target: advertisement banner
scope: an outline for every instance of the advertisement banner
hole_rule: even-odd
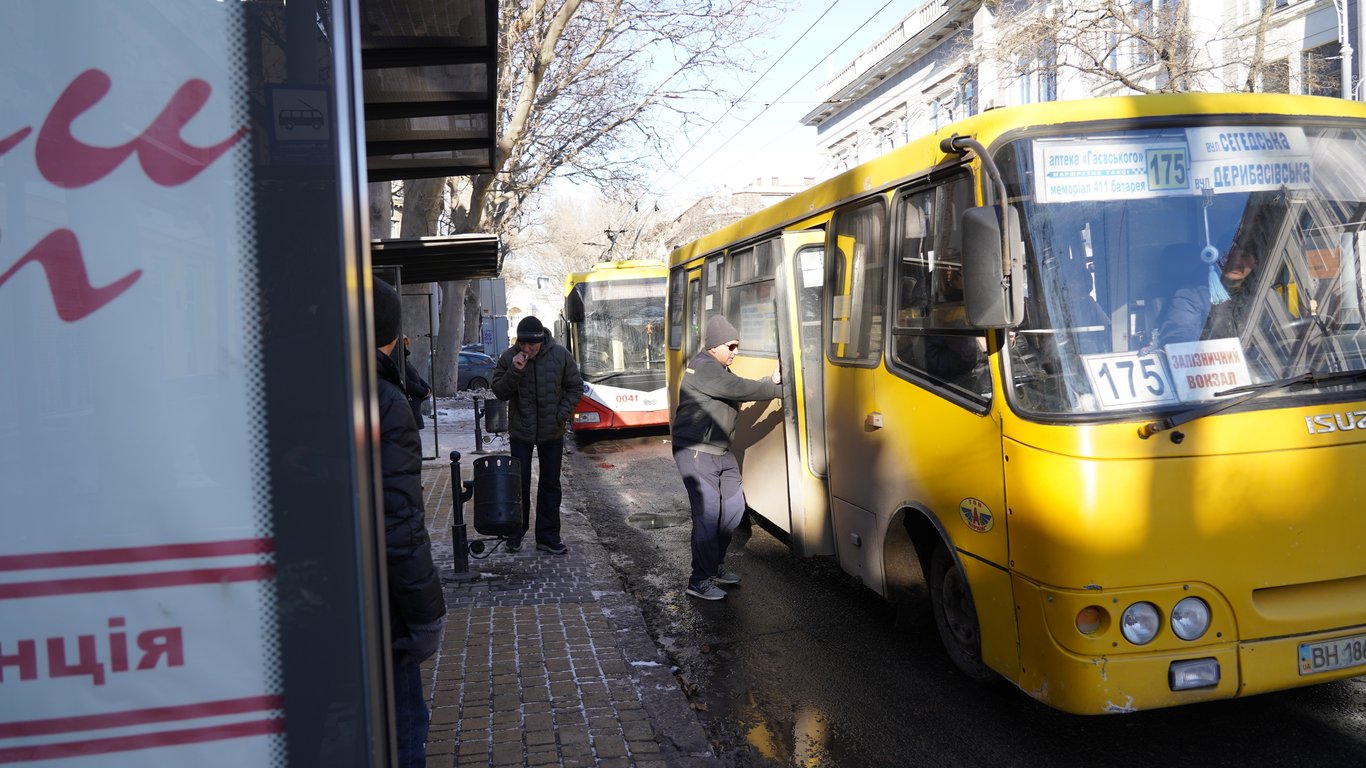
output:
[[[140,766],[272,765],[281,761],[284,723],[276,621],[276,569],[264,416],[258,268],[251,223],[250,148],[240,3],[34,0],[6,3],[0,38],[0,306],[0,495],[0,763],[91,764],[90,757],[117,755]]]

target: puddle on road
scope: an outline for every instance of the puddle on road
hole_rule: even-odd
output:
[[[680,526],[690,524],[690,514],[669,514],[637,513],[628,516],[626,520],[627,524],[642,530],[653,530]]]

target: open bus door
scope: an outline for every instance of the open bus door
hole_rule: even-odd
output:
[[[782,363],[784,430],[786,449],[786,481],[788,487],[791,547],[797,557],[834,554],[833,534],[830,523],[824,426],[821,317],[821,295],[824,279],[824,230],[785,232],[781,240],[781,258],[777,267],[778,289],[775,293],[779,352]]]

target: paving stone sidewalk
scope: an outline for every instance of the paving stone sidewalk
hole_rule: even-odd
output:
[[[510,553],[501,548],[485,559],[469,558],[469,573],[479,574],[476,580],[460,581],[452,569],[452,528],[456,495],[448,459],[425,462],[423,480],[434,557],[444,579],[449,621],[440,652],[423,666],[433,716],[427,746],[427,766],[596,766],[683,767],[719,765],[701,726],[670,671],[667,661],[647,632],[639,607],[625,592],[588,520],[567,506],[562,513],[562,534],[570,553],[559,556],[537,551],[530,537],[521,552]],[[484,538],[474,530],[472,502],[463,504],[468,539]],[[473,454],[462,450],[463,480],[471,479]],[[566,462],[564,484],[570,498],[572,479]]]

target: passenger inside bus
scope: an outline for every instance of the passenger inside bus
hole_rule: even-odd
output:
[[[936,377],[975,392],[982,392],[987,383],[985,340],[981,335],[932,334],[925,338],[925,360],[927,372]],[[961,268],[951,265],[936,271],[934,298],[930,311],[931,325],[936,328],[968,328],[963,300],[963,278]]]
[[[1218,286],[1209,280],[1182,287],[1174,293],[1164,312],[1165,316],[1159,327],[1158,340],[1161,345],[1217,338],[1236,338],[1245,327],[1252,308],[1255,264],[1252,253],[1238,242],[1233,242],[1218,260]]]

